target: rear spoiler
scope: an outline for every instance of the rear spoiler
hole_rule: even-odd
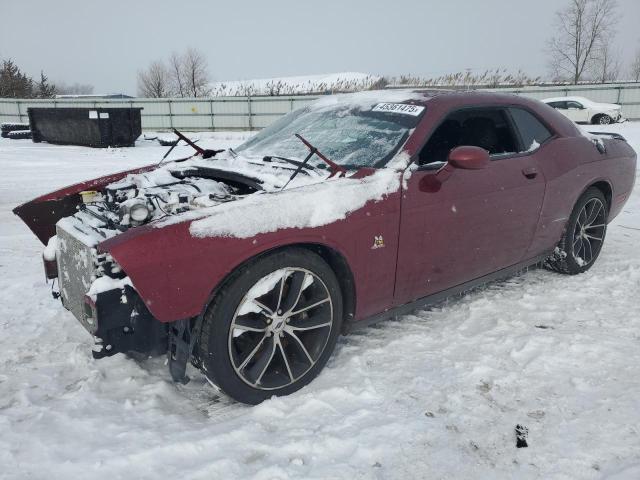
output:
[[[589,134],[597,136],[608,137],[617,140],[621,140],[627,142],[626,138],[621,135],[617,133],[603,132],[589,132]]]

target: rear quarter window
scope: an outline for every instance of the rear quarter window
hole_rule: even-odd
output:
[[[519,108],[510,108],[509,110],[518,131],[523,144],[523,149],[526,151],[530,151],[534,150],[540,145],[553,136],[553,135],[546,126],[539,121],[535,116],[526,110]]]

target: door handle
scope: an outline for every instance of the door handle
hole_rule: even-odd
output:
[[[529,179],[533,179],[538,175],[538,171],[536,167],[527,167],[522,170],[523,175],[527,178]]]

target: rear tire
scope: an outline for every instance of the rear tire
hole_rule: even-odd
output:
[[[545,261],[545,267],[558,272],[572,275],[585,272],[594,264],[600,253],[606,234],[608,214],[608,207],[607,202],[601,190],[591,186],[580,198],[574,208],[561,239],[552,256]]]
[[[323,368],[334,350],[342,324],[342,299],[339,284],[333,271],[320,256],[303,248],[292,248],[265,255],[237,269],[217,294],[205,313],[199,345],[199,360],[206,377],[238,402],[257,404],[274,395],[288,395],[308,384]]]

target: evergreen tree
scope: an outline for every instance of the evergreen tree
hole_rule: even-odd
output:
[[[33,80],[21,71],[17,65],[10,59],[6,60],[3,60],[1,69],[0,70],[0,97],[5,98],[33,98],[33,92],[34,88]]]
[[[48,83],[48,77],[41,70],[41,77],[39,82],[37,86],[37,98],[53,98],[56,93],[56,85]]]

